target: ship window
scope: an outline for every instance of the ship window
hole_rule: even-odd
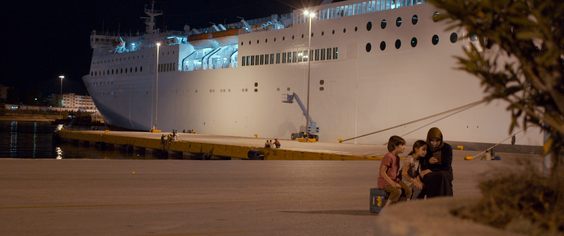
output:
[[[257,38],[257,44],[259,44],[259,40]]]
[[[332,34],[335,34],[335,30],[332,30]]]
[[[315,52],[315,61],[319,61],[320,57],[319,59],[320,54],[320,50],[318,49],[316,49]]]
[[[417,43],[417,40],[414,36],[411,40],[411,45],[412,47],[416,47]]]
[[[386,28],[387,24],[386,20],[385,19],[381,21],[381,28],[384,29]]]
[[[251,41],[249,41],[249,45],[251,45]]]
[[[276,53],[276,64],[280,64],[280,53]]]
[[[321,49],[321,60],[325,60],[325,54],[326,50],[325,49]]]
[[[368,43],[366,45],[366,51],[369,52],[371,51],[371,45],[372,44]]]
[[[282,54],[282,63],[286,63],[286,52],[285,52],[283,53]]]
[[[368,22],[366,26],[367,31],[370,31],[372,28],[372,23],[370,22]]]
[[[343,33],[346,33],[346,28],[344,28],[343,31]]]
[[[303,61],[306,62],[308,61],[308,51],[306,50],[304,51],[303,52]]]
[[[241,42],[241,46],[243,46],[243,44],[245,43]]]
[[[396,20],[396,26],[399,27],[401,26],[402,22],[402,18],[400,17],[399,16]]]
[[[380,48],[383,52],[385,50],[386,46],[386,45],[385,41],[382,41],[380,45]]]
[[[134,72],[133,71],[133,68],[131,66],[130,68],[130,73]]]
[[[265,64],[268,65],[269,63],[269,55],[267,54],[264,55],[265,60]]]
[[[303,52],[301,51],[299,51],[297,55],[297,62],[302,62],[303,60]]]
[[[245,58],[247,57],[243,56],[242,57],[242,66],[246,66],[246,59]]]
[[[438,35],[434,35],[432,38],[432,43],[433,45],[437,45],[439,41],[439,39]]]
[[[259,65],[259,55],[255,55],[255,65]]]
[[[295,36],[293,34],[292,36],[292,40],[294,40]]]
[[[294,51],[292,57],[292,61],[293,63],[297,62],[297,53],[298,52]]]
[[[135,68],[135,72],[137,72],[138,68],[136,66]]]
[[[268,41],[268,39],[265,39],[265,43],[269,42]]]
[[[251,64],[249,65],[253,66],[255,63],[254,56],[250,56],[251,58]]]
[[[276,42],[276,38],[274,38],[274,42]]]
[[[123,68],[120,69],[120,74],[123,74]]]
[[[332,54],[332,49],[331,48],[327,48],[327,60],[331,60]]]
[[[358,27],[355,27],[355,32],[357,32],[358,31]]]
[[[401,40],[397,39],[395,42],[395,46],[397,50],[398,49],[401,47]]]
[[[255,82],[254,86],[257,87],[258,87],[258,82]]]
[[[457,33],[453,32],[450,36],[450,40],[452,43],[456,43],[458,39],[458,37]]]
[[[283,38],[283,42],[285,39],[285,35]]]
[[[251,57],[253,56],[247,56],[247,60],[246,58],[247,64],[246,62],[247,66],[251,65],[250,61],[251,63]]]
[[[313,31],[311,34],[311,37],[315,36],[314,35]]]
[[[264,55],[260,55],[260,65],[263,65],[264,63]]]
[[[320,87],[319,89],[320,91],[324,91],[324,87]]]
[[[338,47],[334,47],[333,50],[333,59],[338,59]]]
[[[435,12],[432,17],[433,21],[436,22],[438,21],[438,18],[440,14],[437,12]]]
[[[412,18],[412,24],[415,25],[418,23],[418,16],[417,15],[413,15]]]
[[[143,69],[143,68],[141,65],[140,70],[141,73]]]
[[[270,64],[274,64],[274,54],[270,54]]]
[[[322,31],[321,35],[324,36],[324,31]]]
[[[301,38],[304,38],[304,34],[303,35],[302,33]]]

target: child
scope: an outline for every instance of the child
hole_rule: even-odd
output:
[[[398,174],[401,173],[402,177],[402,181],[412,189],[412,195],[411,199],[417,199],[423,188],[423,185],[419,176],[421,171],[419,161],[419,159],[425,157],[427,150],[427,146],[426,142],[422,140],[419,140],[414,143],[412,151],[408,155],[405,160],[405,164],[404,165]]]
[[[405,149],[405,145],[406,143],[404,139],[398,136],[391,136],[388,142],[387,148],[389,152],[384,157],[382,161],[380,166],[380,170],[378,180],[378,188],[382,189],[391,194],[390,195],[383,208],[383,209],[392,203],[397,203],[402,193],[403,188],[405,192],[405,195],[408,199],[411,198],[411,188],[401,181],[397,174],[399,169],[400,163],[400,159],[398,155],[402,153]]]

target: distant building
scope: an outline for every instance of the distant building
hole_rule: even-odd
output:
[[[4,103],[7,99],[8,95],[8,90],[10,87],[5,86],[1,84],[0,85],[0,101],[4,101]]]
[[[52,104],[57,107],[60,107],[68,109],[77,110],[88,111],[97,110],[90,96],[82,95],[77,95],[73,93],[63,94],[62,96],[59,94],[54,94],[52,97]]]

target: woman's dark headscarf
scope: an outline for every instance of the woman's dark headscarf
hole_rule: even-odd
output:
[[[443,136],[441,131],[437,128],[433,126],[428,132],[426,141],[430,151],[433,153],[433,157],[435,157],[441,164],[441,153],[440,151],[444,146]],[[431,145],[430,141],[434,139],[440,139],[440,145],[436,148]]]

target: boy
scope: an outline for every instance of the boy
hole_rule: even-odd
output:
[[[411,196],[411,188],[401,181],[398,175],[397,175],[400,164],[400,159],[398,155],[404,152],[406,143],[404,139],[398,136],[391,136],[388,142],[387,148],[389,152],[384,157],[381,163],[380,168],[379,176],[377,182],[379,188],[384,190],[390,194],[390,195],[383,208],[384,209],[392,203],[397,203],[402,193],[403,188],[405,192],[405,196],[409,199]]]

